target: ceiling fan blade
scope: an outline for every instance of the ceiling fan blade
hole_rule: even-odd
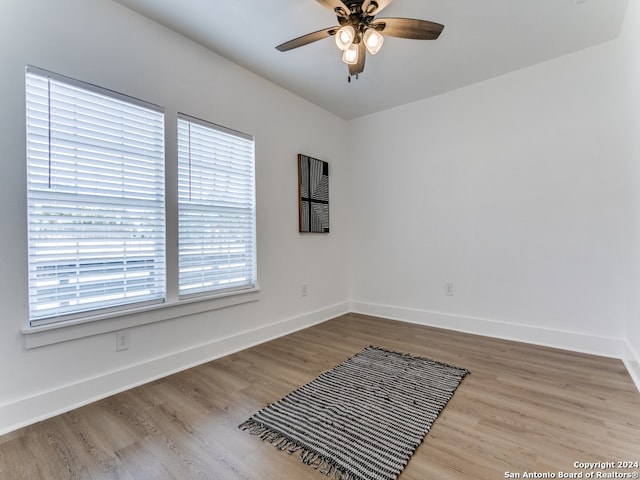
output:
[[[376,29],[385,35],[402,38],[425,40],[433,40],[437,39],[444,28],[444,25],[428,21],[415,19],[403,18],[380,18],[373,25]]]
[[[354,76],[359,74],[363,72],[365,64],[366,54],[366,48],[363,41],[358,44],[358,62],[352,65],[350,64],[348,65],[349,69],[349,75]]]
[[[283,52],[303,46],[323,39],[333,35],[341,27],[335,26],[336,27],[331,27],[308,34],[302,36],[289,41],[277,46],[276,49]]]
[[[377,15],[393,1],[391,0],[365,0],[362,6],[362,11],[366,13],[369,8],[369,5],[373,3],[377,4],[377,7],[371,11],[371,15]]]
[[[333,12],[341,16],[343,13],[346,17],[351,13],[350,9],[340,0],[316,0],[321,4]]]

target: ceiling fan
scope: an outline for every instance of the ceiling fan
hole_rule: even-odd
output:
[[[316,0],[321,4],[336,13],[339,26],[329,27],[294,39],[277,46],[276,49],[282,52],[300,47],[328,37],[334,36],[337,47],[343,51],[342,60],[348,65],[350,82],[352,76],[357,76],[364,71],[366,51],[374,56],[384,44],[384,35],[401,38],[425,40],[436,40],[444,28],[441,24],[423,20],[404,18],[375,18],[376,15],[390,4],[393,0]]]

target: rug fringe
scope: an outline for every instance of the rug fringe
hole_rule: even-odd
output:
[[[307,448],[277,431],[253,419],[249,419],[238,426],[241,429],[247,431],[252,435],[258,436],[262,440],[271,444],[280,450],[285,451],[291,455],[299,451],[299,458],[303,464],[311,466],[327,477],[331,480],[360,480],[357,476],[336,464],[334,460],[327,458],[320,454],[312,450]]]

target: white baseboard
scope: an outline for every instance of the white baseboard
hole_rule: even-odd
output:
[[[0,435],[51,417],[163,377],[309,327],[350,312],[357,313],[497,338],[622,359],[634,382],[640,392],[640,356],[629,343],[622,339],[598,337],[570,331],[556,330],[473,317],[362,302],[339,304],[300,316],[284,320],[178,352],[79,382],[0,405]]]
[[[628,371],[638,390],[640,391],[640,354],[633,348],[631,344],[627,341],[625,344],[625,350],[624,354],[623,361]]]
[[[178,352],[79,382],[41,393],[6,404],[0,405],[0,435],[74,409],[112,395],[166,376],[222,357],[323,322],[349,312],[349,303],[342,303],[324,309],[274,323]]]
[[[624,340],[616,338],[605,338],[581,333],[516,324],[489,319],[457,315],[440,312],[361,302],[351,302],[351,312],[375,316],[412,323],[485,336],[527,343],[614,358],[622,358],[624,347]]]

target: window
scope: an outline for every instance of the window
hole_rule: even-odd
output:
[[[221,292],[256,287],[256,261],[254,139],[250,136],[180,114],[178,120],[179,289],[180,297]]]
[[[73,318],[92,312],[163,302],[165,298],[165,289],[164,116],[162,109],[135,99],[28,66],[26,74],[29,297],[30,322],[32,326]]]

